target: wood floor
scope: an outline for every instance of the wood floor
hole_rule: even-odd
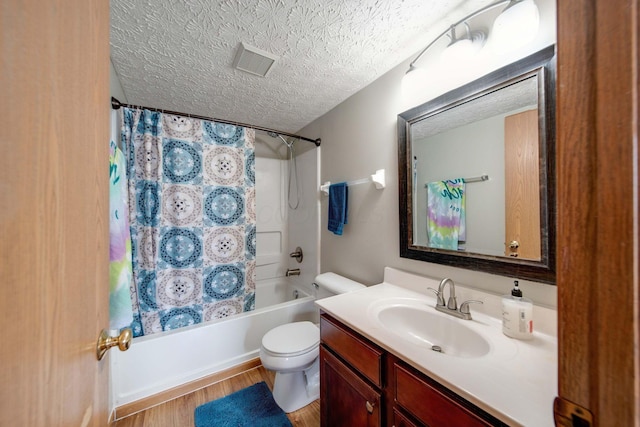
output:
[[[272,390],[275,377],[275,373],[267,370],[262,366],[258,367],[189,394],[114,422],[113,427],[184,427],[194,426],[194,412],[196,407],[210,401],[230,394],[264,380]],[[318,427],[320,423],[320,410],[319,399],[311,404],[297,411],[286,414],[294,427]]]

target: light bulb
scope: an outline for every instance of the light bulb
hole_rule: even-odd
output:
[[[450,43],[441,54],[441,58],[444,63],[449,66],[453,66],[458,65],[473,58],[484,45],[485,37],[484,33],[480,31],[474,31],[469,33],[468,37],[455,40]]]
[[[498,53],[506,53],[524,45],[534,39],[538,33],[539,25],[539,12],[534,0],[513,0],[509,4],[495,20],[490,37],[492,49]]]
[[[442,59],[447,62],[457,62],[462,61],[471,57],[476,53],[478,49],[472,40],[468,39],[460,39],[446,47],[441,55]]]

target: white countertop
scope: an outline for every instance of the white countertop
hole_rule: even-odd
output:
[[[501,320],[473,309],[481,306],[471,305],[472,320],[462,320],[434,310],[432,312],[459,322],[481,334],[490,344],[489,354],[475,358],[462,358],[433,351],[423,344],[414,343],[392,332],[375,320],[375,311],[382,304],[402,303],[407,300],[412,304],[424,304],[429,307],[435,307],[435,297],[386,282],[352,292],[318,300],[316,304],[323,310],[349,326],[378,345],[507,424],[538,427],[553,426],[553,401],[557,393],[557,340],[555,336],[534,332],[534,339],[525,341],[513,339],[502,335]],[[425,278],[424,287],[420,286],[421,277],[403,273],[416,284],[427,293],[427,286],[434,287],[433,282]],[[476,291],[473,299],[482,299]],[[496,299],[494,295],[487,295],[487,299]],[[459,304],[465,300],[458,298]]]

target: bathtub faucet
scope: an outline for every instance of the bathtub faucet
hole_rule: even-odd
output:
[[[300,274],[300,269],[298,268],[294,269],[287,269],[285,275],[287,276],[285,277],[295,276],[299,276]]]

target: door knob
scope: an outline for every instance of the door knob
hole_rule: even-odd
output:
[[[519,242],[515,240],[514,240],[510,242],[509,247],[513,252],[519,248]]]
[[[131,344],[132,336],[132,330],[129,328],[124,328],[119,335],[115,337],[109,336],[107,330],[103,329],[100,335],[96,344],[96,355],[98,360],[101,360],[108,349],[117,345],[120,350],[124,351],[128,350]]]

